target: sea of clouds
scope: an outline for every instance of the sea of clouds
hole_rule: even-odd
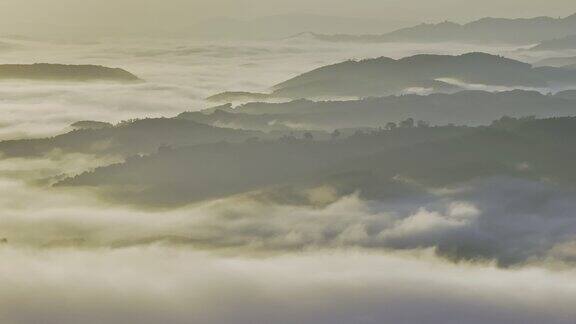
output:
[[[244,195],[172,209],[155,209],[114,204],[88,190],[51,188],[45,180],[63,173],[70,174],[114,162],[115,158],[54,154],[38,159],[0,159],[0,249],[0,323],[36,323],[59,324],[76,323],[321,323],[574,323],[576,298],[576,193],[547,183],[505,178],[484,179],[453,188],[432,188],[401,200],[364,201],[359,194],[337,197],[331,187],[310,190],[310,200],[327,198],[330,203],[319,206],[284,205]],[[302,39],[261,42],[198,43],[164,40],[105,41],[81,44],[5,39],[0,54],[4,63],[37,63],[97,64],[124,68],[147,81],[141,84],[0,82],[0,139],[46,136],[64,132],[71,123],[80,120],[120,121],[129,118],[169,116],[210,106],[203,98],[227,90],[266,91],[271,85],[316,67],[348,59],[387,56],[396,58],[419,53],[462,53],[475,50],[520,55],[512,49],[431,45],[413,44],[331,44]]]
[[[134,118],[173,116],[188,110],[199,110],[215,105],[204,101],[206,97],[225,91],[268,92],[271,86],[312,69],[350,59],[360,59],[384,56],[396,58],[422,53],[459,54],[471,51],[485,51],[496,54],[514,54],[514,48],[501,48],[452,44],[437,45],[433,44],[366,44],[326,43],[299,38],[265,42],[196,42],[177,40],[142,39],[136,40],[106,40],[90,43],[69,43],[14,39],[0,39],[8,45],[0,49],[1,63],[34,63],[93,64],[123,68],[135,74],[147,82],[136,84],[92,83],[62,83],[0,81],[0,139],[23,138],[33,136],[45,136],[63,132],[71,123],[81,120],[95,120],[113,122]],[[473,85],[469,88],[479,88]]]
[[[37,160],[2,160],[0,236],[8,241],[0,245],[0,322],[5,323],[116,323],[137,321],[143,323],[383,323],[572,323],[576,315],[573,305],[576,301],[576,206],[575,193],[542,183],[504,178],[489,179],[454,188],[431,188],[428,193],[386,202],[367,201],[354,194],[338,198],[323,207],[283,205],[245,195],[173,209],[153,209],[109,203],[88,191],[51,188],[39,185],[33,180],[68,170],[80,170],[82,166],[109,163],[80,155],[49,157]],[[309,193],[319,198],[319,192],[330,188],[319,188]]]

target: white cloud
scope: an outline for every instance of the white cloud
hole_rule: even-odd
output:
[[[572,323],[576,313],[573,306],[576,301],[575,273],[571,271],[553,271],[535,268],[504,270],[481,264],[450,264],[437,259],[425,252],[408,254],[355,252],[351,251],[288,254],[281,256],[258,258],[246,258],[215,256],[187,249],[152,246],[117,250],[87,250],[65,249],[41,251],[7,248],[0,248],[3,265],[0,269],[0,320],[4,323],[119,323],[126,322],[153,323],[312,323],[473,323]]]

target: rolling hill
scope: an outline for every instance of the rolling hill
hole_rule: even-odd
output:
[[[24,80],[47,81],[105,81],[128,82],[136,82],[141,80],[137,76],[125,70],[118,68],[112,68],[94,65],[72,65],[54,64],[39,63],[35,64],[8,64],[0,65],[0,80],[13,79]]]

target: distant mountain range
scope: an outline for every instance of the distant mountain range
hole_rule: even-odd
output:
[[[417,55],[397,60],[385,57],[355,61],[349,61],[322,67],[300,75],[274,86],[269,98],[324,98],[381,96],[414,92],[437,92],[452,93],[463,89],[468,85],[476,85],[517,88],[521,87],[534,88],[544,88],[554,85],[576,85],[576,72],[572,70],[552,67],[533,67],[529,64],[499,56],[482,53],[470,53],[457,56],[443,55]],[[229,92],[210,97],[231,102],[238,98],[237,93]],[[262,100],[264,95],[258,93],[253,100]],[[248,93],[240,93],[242,98],[248,97]]]
[[[409,25],[410,22],[399,20],[395,21],[392,19],[374,19],[320,15],[306,14],[285,14],[281,15],[267,16],[246,20],[224,17],[209,19],[199,23],[187,29],[186,33],[191,36],[210,39],[277,39],[308,31],[319,33],[372,33],[384,30],[393,30],[400,27]]]
[[[539,118],[576,115],[576,91],[567,91],[552,95],[546,95],[533,91],[514,90],[505,92],[465,91],[453,94],[433,94],[425,96],[415,95],[392,96],[349,101],[322,101],[298,100],[285,103],[248,103],[234,108],[230,105],[212,108],[205,111],[183,113],[177,117],[215,126],[220,125],[244,129],[255,129],[264,131],[309,129],[326,130],[333,130],[337,128],[383,127],[390,122],[398,123],[409,118],[425,121],[432,125],[441,125],[449,123],[461,125],[485,125],[504,116],[519,117],[534,116]]]
[[[112,68],[94,65],[70,65],[54,64],[39,63],[35,64],[8,64],[0,65],[0,79],[19,79],[43,81],[107,81],[130,82],[141,81],[138,77],[128,71],[118,68]]]
[[[576,14],[563,18],[540,17],[532,18],[513,19],[499,18],[484,18],[465,24],[461,24],[450,22],[444,22],[436,24],[422,24],[412,27],[400,29],[389,33],[378,35],[322,34],[313,34],[317,39],[328,41],[367,42],[454,42],[528,44],[533,44],[544,40],[560,38],[574,34],[576,30]]]
[[[507,118],[495,122],[491,126],[477,128],[448,126],[438,127],[416,127],[411,125],[325,141],[317,141],[311,138],[287,138],[275,141],[255,141],[235,144],[225,143],[168,148],[151,155],[134,157],[123,163],[101,168],[61,181],[58,186],[87,186],[105,189],[111,197],[122,201],[131,200],[151,204],[180,204],[285,186],[331,186],[340,194],[358,192],[369,199],[384,199],[432,187],[445,188],[477,179],[501,176],[536,180],[545,179],[551,183],[572,186],[576,184],[573,162],[576,157],[576,118],[560,118],[540,120]],[[290,197],[285,190],[282,197]]]

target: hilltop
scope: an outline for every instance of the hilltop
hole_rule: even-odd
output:
[[[462,90],[467,84],[486,86],[516,88],[545,88],[551,85],[576,85],[576,72],[568,69],[545,67],[534,68],[529,64],[500,56],[476,52],[456,56],[448,55],[434,55],[424,54],[407,57],[397,60],[385,57],[355,61],[351,60],[315,69],[273,86],[269,98],[285,98],[296,99],[303,98],[376,97],[396,94],[430,92],[452,93]]]
[[[0,65],[0,79],[19,79],[45,81],[108,81],[131,82],[135,82],[140,80],[137,76],[127,71],[120,68],[112,68],[95,65],[69,65],[57,64],[37,63],[35,64],[8,64]]]

